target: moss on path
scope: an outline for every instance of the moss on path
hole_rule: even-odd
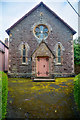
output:
[[[9,78],[8,83],[9,81],[8,86],[9,84],[8,89],[9,93],[8,98],[8,109],[7,107],[8,112],[7,117],[10,118],[44,118],[72,118],[76,117],[74,105],[73,92],[73,84],[74,78],[56,78],[55,82],[34,82],[30,79],[16,78]]]

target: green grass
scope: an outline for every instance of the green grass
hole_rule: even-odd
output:
[[[7,101],[8,88],[8,84],[7,75],[3,72],[0,71],[0,99],[1,97],[0,101],[1,99],[0,104],[0,112],[1,116],[0,117],[5,118],[6,113]]]
[[[80,74],[76,76],[74,80],[74,97],[80,111]]]

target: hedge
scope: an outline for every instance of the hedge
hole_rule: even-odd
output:
[[[75,101],[77,104],[80,111],[80,74],[76,76],[74,80],[74,95]]]
[[[8,79],[7,79],[7,76],[6,73],[0,71],[0,96],[1,96],[0,99],[2,101],[0,102],[0,115],[2,115],[2,118],[5,118],[5,115],[6,115],[7,111],[6,111],[6,107],[7,107],[7,95],[8,95]],[[1,114],[2,111],[2,114]],[[1,116],[0,116],[1,117]]]
[[[0,120],[2,116],[2,78],[1,80],[2,76],[1,71],[0,74]]]

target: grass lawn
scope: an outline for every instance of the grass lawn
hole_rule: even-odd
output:
[[[8,92],[9,90],[8,99],[8,105],[7,112],[8,110],[7,117],[10,118],[44,118],[74,118],[75,116],[74,109],[73,89],[73,84],[74,78],[57,78],[56,77],[55,82],[34,82],[30,79],[18,78],[9,78],[8,81]]]

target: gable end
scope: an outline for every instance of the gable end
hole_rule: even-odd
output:
[[[49,8],[42,2],[41,2],[30,11],[26,14],[14,24],[12,26],[6,30],[7,34],[9,35],[10,34],[10,30],[13,28],[23,20],[27,17],[40,6],[42,5],[46,8],[58,19],[66,26],[70,29],[73,35],[77,32],[72,28],[65,22],[63,21],[65,20],[63,20],[54,12]]]

